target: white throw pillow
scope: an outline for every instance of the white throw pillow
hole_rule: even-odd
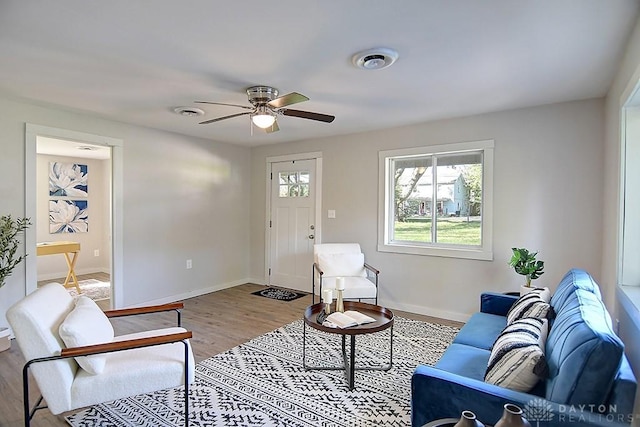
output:
[[[364,253],[318,253],[318,263],[325,276],[330,277],[366,277],[366,272],[364,266]]]
[[[112,342],[114,337],[114,332],[113,327],[104,313],[93,300],[85,296],[81,296],[77,298],[75,307],[67,316],[59,328],[59,332],[60,336],[67,347],[77,347]],[[106,357],[103,353],[98,355],[75,357],[77,362],[83,369],[91,374],[100,374],[104,369]]]
[[[544,354],[548,328],[548,319],[532,318],[525,318],[514,322],[506,327],[497,338],[492,348],[485,377],[486,382],[517,391],[528,392],[543,378],[547,377],[548,369]]]

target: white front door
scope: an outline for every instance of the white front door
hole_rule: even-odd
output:
[[[313,247],[315,236],[315,160],[294,160],[290,161],[271,163],[270,234],[270,265],[269,284],[309,292],[311,288],[311,271],[313,260]]]

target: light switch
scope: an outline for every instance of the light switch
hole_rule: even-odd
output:
[[[328,210],[328,218],[336,218],[336,211],[334,210]]]

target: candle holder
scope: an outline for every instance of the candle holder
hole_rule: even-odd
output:
[[[344,312],[343,295],[343,290],[339,289],[341,290],[337,290],[336,310],[337,311],[342,313]]]

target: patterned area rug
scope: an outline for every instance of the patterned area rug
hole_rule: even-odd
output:
[[[291,301],[300,298],[308,294],[303,293],[298,293],[290,290],[270,287],[270,288],[263,289],[252,293],[252,295],[256,295],[273,299],[284,301]]]
[[[393,368],[388,371],[356,371],[355,389],[349,392],[343,371],[305,371],[302,366],[302,320],[296,321],[225,352],[203,361],[196,366],[196,380],[190,390],[190,426],[305,426],[410,426],[410,381],[413,370],[419,364],[435,364],[457,332],[457,328],[396,317],[393,333]],[[70,426],[183,426],[181,388],[176,388],[133,397],[91,407],[67,417]],[[307,328],[307,364],[341,364],[339,337]],[[356,366],[385,364],[389,354],[389,330],[357,338]]]
[[[95,301],[103,300],[110,298],[111,288],[110,282],[104,282],[93,279],[88,279],[79,281],[79,285],[82,291],[81,294],[86,296],[90,298]],[[75,287],[69,287],[68,289],[70,294],[74,297],[78,295],[77,291]]]

